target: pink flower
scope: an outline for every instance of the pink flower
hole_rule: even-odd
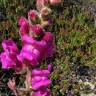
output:
[[[46,69],[33,69],[32,72],[32,86],[33,90],[35,90],[46,89],[51,83],[51,82],[48,78],[50,74],[50,71]]]
[[[25,24],[26,25],[22,25],[19,30],[19,33],[21,37],[24,35],[28,34],[29,32],[29,25]]]
[[[38,36],[40,36],[43,32],[43,30],[40,24],[35,24],[37,25],[32,25],[31,28],[32,32],[36,34]]]
[[[26,18],[22,17],[21,16],[18,22],[18,25],[20,25],[19,33],[22,38],[22,35],[24,35],[28,33],[29,33],[29,24]]]
[[[22,40],[24,44],[29,44],[34,47],[34,49],[38,50],[39,54],[40,52],[39,60],[42,60],[45,56],[47,50],[46,47],[47,49],[47,44],[44,40],[38,41],[26,35],[27,36],[24,36],[23,35]]]
[[[5,52],[2,52],[0,56],[0,57],[2,64],[2,68],[4,69],[8,69],[12,68],[16,70],[17,71],[19,71],[22,67],[21,61],[20,63],[17,58],[17,53],[18,55],[19,51],[15,43],[11,40],[4,40],[2,43],[2,45],[4,49]]]
[[[34,32],[35,34],[36,35],[40,35],[43,31],[43,30],[40,24],[33,25],[28,23],[27,19],[23,17],[21,17],[18,22],[18,23],[20,26],[19,33],[21,37],[22,37],[22,36],[27,34],[28,35],[33,35]],[[31,16],[33,16],[34,17],[36,15],[32,9],[31,12],[30,10],[28,14],[31,19],[30,15]],[[33,37],[35,36],[30,36]]]
[[[51,82],[47,77],[35,76],[32,78],[32,89],[35,90],[39,90],[41,88],[47,88],[51,83]]]
[[[55,49],[54,38],[53,34],[50,32],[46,32],[44,37],[43,38],[44,41],[46,41],[47,45],[46,57],[52,57],[54,52],[55,52]]]
[[[13,58],[15,57],[16,59],[16,56],[13,57],[12,59],[10,58],[6,52],[2,53],[1,52],[1,56],[2,68],[5,69],[16,68],[16,64],[13,60]],[[10,55],[11,55],[11,54],[10,53]]]
[[[32,77],[35,76],[43,76],[48,77],[50,73],[50,71],[48,70],[34,69],[32,71]]]
[[[53,5],[61,3],[61,0],[50,0],[50,3]]]
[[[18,49],[15,43],[11,40],[3,40],[2,45],[3,48],[5,52],[16,52],[17,54],[18,50]]]
[[[52,33],[50,32],[46,32],[43,38],[43,40],[45,40],[48,44],[49,45],[53,43],[54,37]]]
[[[40,55],[38,60],[41,60],[47,57],[51,57],[53,55],[55,48],[55,46],[53,42],[54,41],[54,37],[52,33],[48,32],[46,32],[43,38],[41,39],[43,40],[38,41],[28,36],[27,35],[22,37],[22,40],[24,44],[29,44],[35,48],[37,50],[39,50],[37,51],[41,54]],[[26,48],[25,47],[25,49],[26,49]]]
[[[28,22],[26,18],[22,16],[21,16],[18,21],[18,25],[21,26],[28,24]]]
[[[24,45],[20,53],[21,54],[17,56],[19,60],[23,63],[24,62],[26,62],[32,65],[33,66],[39,65],[38,64],[39,62],[38,61],[40,56],[40,52],[34,48],[34,46],[27,44],[25,45]]]
[[[23,46],[19,56],[18,55],[18,59],[22,62],[23,62],[27,61],[31,63],[30,64],[35,66],[38,65],[39,62],[44,59],[48,57],[51,57],[53,55],[54,51],[54,45],[53,40],[54,42],[54,37],[52,33],[48,32],[46,32],[43,38],[39,41],[35,40],[35,39],[30,37],[26,35],[22,36],[22,39],[24,46]]]
[[[38,12],[35,10],[30,10],[28,13],[28,17],[31,19],[36,19],[37,15],[38,17]]]

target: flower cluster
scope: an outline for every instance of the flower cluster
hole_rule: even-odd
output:
[[[52,68],[52,64],[49,64],[48,67],[49,68],[43,69],[38,68],[40,64],[41,61],[53,56],[55,49],[54,39],[54,35],[50,32],[44,30],[44,27],[49,26],[47,25],[51,24],[50,19],[48,15],[51,13],[51,9],[45,6],[45,5],[49,3],[50,4],[57,4],[61,2],[61,0],[37,0],[36,4],[38,11],[34,10],[30,10],[28,13],[28,19],[22,16],[20,17],[18,21],[18,25],[20,26],[19,32],[22,44],[22,49],[18,49],[17,45],[16,44],[13,40],[3,40],[2,45],[4,52],[1,53],[0,57],[2,64],[2,68],[4,69],[8,69],[12,68],[13,69],[17,72],[21,72],[22,70],[26,70],[26,81],[25,79],[26,90],[31,93],[32,93],[32,96],[51,96],[50,91],[49,93],[48,87],[51,83],[51,81],[49,79],[50,72]],[[15,90],[14,92],[15,92],[14,94],[16,94],[16,89],[17,91],[16,86],[14,82],[16,81],[12,80],[14,81],[9,80],[8,85],[11,90]],[[40,22],[41,23],[37,23],[38,19]],[[14,88],[12,87],[14,84]],[[29,91],[30,89],[31,91],[31,92]]]

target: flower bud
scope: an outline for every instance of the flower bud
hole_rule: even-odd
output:
[[[28,22],[26,18],[22,16],[21,16],[18,21],[18,25],[21,26],[28,24]]]
[[[31,28],[32,32],[36,34],[34,35],[40,36],[41,33],[42,35],[43,30],[40,24],[35,24],[37,25],[32,25]]]
[[[50,3],[53,5],[61,3],[61,0],[50,0]]]

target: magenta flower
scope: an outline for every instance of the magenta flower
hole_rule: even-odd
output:
[[[51,82],[48,78],[50,74],[50,71],[46,69],[33,69],[32,72],[32,89],[36,91],[36,92],[33,93],[32,96],[44,96],[42,95],[47,96],[51,96],[49,92],[48,90],[47,92],[47,88],[51,83]]]
[[[18,25],[21,26],[28,24],[28,21],[25,17],[21,16],[18,21]]]
[[[16,52],[17,54],[18,50],[18,49],[15,43],[11,40],[3,40],[2,45],[3,48],[5,52]]]
[[[52,33],[48,32],[46,32],[42,40],[38,41],[28,36],[27,35],[22,37],[22,40],[24,44],[29,44],[37,50],[39,50],[37,51],[41,54],[40,55],[38,60],[41,60],[47,57],[51,57],[53,55],[55,47],[54,49],[54,45],[55,46],[53,42],[54,41],[54,37]],[[27,47],[27,46],[26,45],[26,47]],[[26,48],[25,49],[26,51]]]
[[[38,64],[39,62],[38,61],[40,56],[40,52],[34,48],[34,46],[27,44],[25,45],[24,45],[20,53],[21,54],[17,56],[20,61],[22,62],[26,62],[32,65],[33,66],[39,65]]]
[[[51,83],[51,82],[47,77],[35,76],[32,78],[32,89],[35,90],[39,90],[41,88],[47,88]]]
[[[40,36],[43,32],[43,30],[40,24],[35,24],[37,25],[32,25],[31,28],[32,32],[36,34],[38,36]]]
[[[20,55],[18,55],[18,59],[22,62],[26,62],[25,61],[32,65],[33,66],[34,65],[35,66],[39,64],[39,62],[47,57],[51,57],[53,55],[54,51],[54,46],[53,42],[54,38],[52,33],[48,32],[46,32],[42,40],[38,41],[33,38],[30,37],[26,35],[22,36],[22,40],[24,45],[22,48],[21,53],[20,51]]]
[[[19,33],[21,37],[24,35],[28,34],[29,32],[29,25],[25,24],[26,25],[22,25],[19,30]]]
[[[38,17],[38,12],[35,10],[30,10],[28,13],[28,17],[33,20],[36,19],[37,15]]]
[[[5,69],[15,68],[16,67],[16,63],[12,60],[14,57],[11,59],[6,52],[2,53],[1,52],[1,56],[2,68]]]
[[[35,76],[43,76],[48,77],[50,75],[50,71],[48,70],[35,69],[33,69],[32,72],[32,77]]]
[[[18,22],[18,25],[20,25],[19,33],[22,38],[22,35],[24,35],[28,33],[29,33],[29,24],[26,18],[22,17],[21,16]]]
[[[52,33],[50,32],[46,32],[43,38],[43,40],[45,40],[49,46],[50,45],[53,43],[54,37]]]
[[[46,42],[43,40],[38,41],[35,39],[27,35],[23,35],[25,36],[21,36],[23,37],[21,38],[23,43],[26,44],[30,44],[34,46],[35,46],[36,49],[38,46],[39,46],[43,48],[44,48],[45,45],[46,47]]]
[[[55,49],[54,38],[53,34],[50,32],[46,32],[44,37],[43,38],[44,41],[46,41],[47,45],[46,57],[52,57],[54,52],[55,52]]]
[[[0,56],[0,57],[2,64],[2,68],[4,69],[8,69],[12,68],[16,70],[16,71],[20,71],[18,70],[21,69],[22,65],[19,61],[18,62],[17,55],[19,51],[15,43],[11,40],[4,40],[2,43],[2,45],[4,49],[5,52],[2,52]]]
[[[48,47],[46,54],[46,57],[52,57],[55,52],[55,44],[53,44],[49,46]]]
[[[19,29],[20,36],[22,37],[24,35],[28,34],[28,35],[33,35],[33,33],[35,33],[35,35],[40,35],[43,32],[43,30],[40,24],[33,25],[28,23],[27,19],[23,17],[20,18],[18,24],[20,25],[20,29]],[[29,15],[36,15],[31,13],[34,10],[29,11]],[[32,37],[32,36],[31,37]],[[33,36],[34,37],[34,36]]]
[[[46,51],[47,45],[47,44],[44,40],[38,41],[26,35],[27,36],[23,36],[22,39],[22,40],[24,44],[29,44],[35,48],[37,50],[39,50],[37,51],[41,54],[40,55],[39,58],[40,56],[39,60],[42,60],[44,57],[47,50]]]

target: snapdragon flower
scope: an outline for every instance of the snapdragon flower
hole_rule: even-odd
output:
[[[40,24],[34,24],[36,25],[32,25],[30,29],[31,29],[33,33],[35,33],[36,36],[40,36],[43,32],[43,29]]]
[[[44,41],[46,41],[47,45],[46,57],[52,57],[55,51],[55,50],[54,37],[52,33],[50,32],[46,32],[44,37],[43,38]]]
[[[39,90],[41,88],[47,88],[51,83],[51,82],[47,77],[35,76],[32,78],[32,89],[35,90]]]
[[[35,66],[39,64],[40,61],[48,57],[51,57],[53,55],[54,51],[54,42],[53,44],[54,37],[52,33],[48,32],[46,32],[43,38],[39,41],[35,40],[35,39],[30,37],[26,35],[22,37],[22,42],[23,40],[24,46],[22,48],[21,53],[20,51],[20,55],[18,55],[18,59],[22,62],[28,61],[30,64]]]
[[[36,91],[31,95],[34,96],[51,96],[49,90],[48,92],[48,87],[51,83],[51,80],[49,80],[50,71],[47,69],[33,69],[32,72],[32,89]]]
[[[5,52],[10,52],[8,51],[13,52],[19,53],[17,52],[19,51],[15,43],[11,40],[3,40],[2,45],[3,48]]]
[[[19,19],[18,24],[20,26],[19,33],[22,38],[22,35],[28,34],[29,32],[29,25],[28,20],[24,17],[21,16]]]
[[[28,44],[24,45],[20,53],[17,57],[18,57],[19,61],[23,62],[21,63],[28,62],[26,63],[33,65],[31,66],[35,66],[39,64],[38,60],[39,60],[40,55],[39,51],[35,49],[32,45],[31,45]]]
[[[15,70],[20,72],[21,75],[22,73],[22,69],[25,73],[26,70],[26,74],[25,85],[27,87],[21,90],[25,92],[23,94],[31,92],[32,94],[32,96],[51,96],[51,94],[48,89],[51,83],[51,80],[49,79],[50,73],[52,69],[53,64],[49,64],[47,68],[46,69],[42,69],[36,68],[40,63],[43,60],[47,58],[49,58],[53,56],[55,49],[54,39],[55,39],[53,34],[50,32],[45,32],[44,28],[52,23],[51,18],[49,18],[50,14],[52,11],[51,9],[47,7],[47,4],[51,4],[53,5],[58,4],[62,1],[60,0],[37,0],[36,2],[36,6],[38,10],[39,11],[34,10],[30,10],[28,13],[28,19],[22,16],[19,19],[18,24],[20,27],[19,32],[21,39],[22,43],[22,49],[19,51],[14,41],[10,40],[5,40],[2,42],[2,46],[4,50],[5,51],[1,53],[0,58],[0,59],[2,63],[2,68],[5,69],[9,69],[11,68]],[[17,90],[20,88],[16,88],[16,84],[14,78],[13,80],[9,79],[9,81],[7,84],[10,89],[13,90],[13,91],[16,96],[20,96],[18,95],[20,91]],[[36,24],[37,21],[38,23],[38,18],[40,22],[41,20],[41,24]],[[37,20],[36,22],[34,21]]]
[[[36,10],[31,10],[28,12],[28,16],[31,20],[35,20],[36,18],[36,16],[37,18],[39,14],[38,13]]]
[[[35,25],[31,23],[30,24],[30,19],[29,21],[25,18],[24,17],[20,17],[19,21],[18,22],[19,27],[20,25],[19,33],[22,39],[22,36],[27,35],[32,36],[30,37],[38,36],[43,33],[43,30],[41,25],[39,24],[35,24]],[[28,17],[32,18],[34,17],[35,18],[35,14],[36,15],[33,10],[30,10],[28,14]],[[34,36],[34,34],[35,34],[35,35]],[[32,17],[32,16],[33,16],[33,17]]]
[[[46,70],[37,69],[33,69],[32,72],[32,77],[37,76],[43,76],[48,77],[50,75],[50,71],[46,69]]]
[[[38,49],[36,50],[39,50],[41,55],[39,56],[43,58],[43,56],[47,55],[45,56],[48,57],[52,57],[53,54],[55,50],[54,37],[52,33],[50,32],[46,32],[42,39],[39,41],[35,40],[35,39],[30,37],[26,35],[22,37],[22,42],[25,44],[30,44],[36,48]]]
[[[18,21],[18,24],[20,27],[26,24],[28,24],[28,21],[25,17],[21,16]]]
[[[2,45],[4,50],[5,51],[1,53],[0,57],[2,64],[2,68],[4,69],[8,69],[12,68],[17,71],[19,71],[22,67],[21,61],[20,63],[17,58],[17,53],[18,55],[19,51],[15,43],[11,40],[4,40],[2,43]]]

